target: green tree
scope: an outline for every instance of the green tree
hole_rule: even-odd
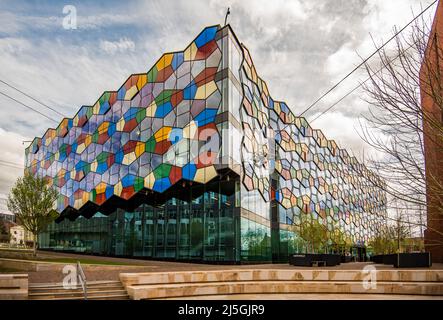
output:
[[[33,234],[34,238],[33,245],[33,250],[34,256],[36,255],[37,243],[37,238],[38,234],[44,231],[47,227],[57,216],[57,212],[53,209],[55,201],[57,198],[57,193],[53,188],[49,187],[47,181],[43,178],[35,177],[30,174],[26,173],[23,177],[18,178],[8,197],[7,204],[8,209],[15,214],[18,220],[23,226],[26,229]]]
[[[300,218],[300,228],[299,233],[301,238],[302,238],[307,242],[309,250],[313,253],[317,253],[324,249],[327,244],[328,240],[328,234],[327,230],[324,225],[320,223],[317,219],[312,218],[312,216],[307,214],[301,213]]]
[[[369,243],[370,248],[371,247],[374,254],[388,254],[393,253],[396,249],[397,244],[396,239],[396,229],[392,226],[386,225],[383,229],[378,230],[377,234],[373,237]]]
[[[328,237],[331,241],[335,250],[335,252],[343,254],[347,247],[349,247],[351,243],[350,243],[345,234],[339,227],[338,223],[336,223],[333,230],[328,232]]]

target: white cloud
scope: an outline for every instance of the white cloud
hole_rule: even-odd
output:
[[[85,30],[90,30],[97,29],[105,27],[116,26],[129,25],[139,23],[144,20],[141,18],[144,13],[140,12],[134,14],[138,15],[136,16],[128,14],[123,15],[119,14],[108,14],[108,13],[93,15],[84,15],[82,11],[78,9],[77,14],[77,28]]]
[[[20,54],[25,51],[31,49],[31,44],[26,39],[20,38],[8,37],[4,37],[6,38],[0,38],[0,54],[7,54],[16,55]]]
[[[100,43],[100,48],[109,54],[113,54],[117,52],[134,51],[135,51],[135,43],[131,40],[127,38],[122,38],[117,41],[112,41],[102,40]]]
[[[10,188],[14,183],[18,176],[23,175],[24,157],[24,151],[27,144],[23,145],[23,141],[30,139],[13,132],[7,131],[1,128],[0,129],[0,150],[2,150],[0,158],[0,195],[7,194]]]
[[[326,71],[330,74],[333,79],[340,77],[338,76],[343,76],[345,71],[344,66],[349,68],[349,71],[352,70],[351,68],[359,64],[361,60],[357,55],[355,50],[349,41],[342,46],[334,53],[327,58],[326,65]]]
[[[370,159],[381,159],[383,155],[372,147],[364,142],[359,135],[362,131],[362,125],[363,129],[367,124],[365,120],[360,118],[350,117],[340,112],[331,112],[324,115],[311,124],[314,129],[320,129],[328,139],[335,140],[340,148],[347,149],[349,153],[354,155],[361,161]],[[319,114],[314,114],[313,117],[314,118]]]
[[[130,74],[147,71],[164,52],[184,49],[204,26],[223,23],[227,7],[231,7],[229,22],[240,40],[249,48],[258,73],[268,84],[271,94],[275,99],[286,101],[297,115],[356,65],[359,59],[355,51],[364,57],[374,50],[369,33],[385,40],[390,38],[392,25],[403,25],[411,19],[410,7],[420,11],[420,0],[370,1],[273,1],[257,0],[165,1],[155,0],[137,2],[121,7],[111,2],[107,5],[93,8],[85,5],[77,8],[77,30],[65,31],[62,27],[62,5],[58,17],[56,11],[38,16],[30,9],[25,16],[20,9],[15,12],[13,5],[0,12],[0,77],[69,116],[73,116],[81,106],[94,104],[104,90],[116,90]],[[3,150],[11,150],[6,159],[23,163],[24,149],[21,140],[29,140],[44,133],[47,127],[58,125],[0,96],[0,145]],[[355,131],[360,114],[366,107],[357,93],[349,97],[315,122],[313,126],[323,130],[328,138],[336,139],[340,145],[361,154],[362,142]],[[311,119],[353,87],[361,77],[361,73],[355,77],[351,77],[318,105],[307,118]],[[3,167],[0,173],[0,193],[7,193],[12,183],[22,171]],[[62,118],[32,101],[0,85],[0,90],[10,93],[36,108],[58,119]]]

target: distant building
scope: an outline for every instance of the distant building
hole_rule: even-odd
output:
[[[426,250],[431,252],[433,262],[443,262],[443,238],[440,233],[443,232],[443,215],[442,208],[443,198],[440,188],[434,188],[443,182],[443,152],[441,136],[441,131],[425,122],[423,126],[424,136],[425,162],[426,170],[427,218],[427,229],[424,233]],[[425,54],[427,58],[422,61],[424,61],[420,71],[421,87],[421,95],[423,111],[434,118],[435,124],[441,123],[443,126],[443,115],[441,101],[435,101],[435,97],[441,100],[442,92],[434,92],[441,86],[442,78],[438,77],[443,70],[443,46],[443,4],[439,2],[434,19]],[[433,95],[426,94],[431,91],[429,84],[434,81]]]
[[[0,243],[9,243],[10,241],[10,228],[14,226],[16,226],[16,224],[15,222],[3,219],[0,219]]]
[[[31,245],[34,239],[32,233],[27,230],[22,226],[18,225],[14,225],[16,226],[12,226],[9,230],[10,236],[10,242],[11,244],[20,245]]]
[[[16,221],[15,216],[14,214],[6,211],[2,211],[4,212],[0,212],[0,221],[3,220],[14,222]]]
[[[10,228],[10,243],[13,244],[21,245],[24,244],[25,232],[23,227],[17,225]]]

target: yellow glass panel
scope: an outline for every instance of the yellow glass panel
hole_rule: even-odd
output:
[[[214,166],[209,166],[211,167],[208,167],[197,169],[194,179],[194,181],[202,183],[206,183],[213,179],[213,178],[217,176],[217,173]]]
[[[274,102],[274,110],[275,110],[278,115],[281,111],[280,103],[278,102]]]
[[[104,122],[98,127],[98,131],[100,135],[101,134],[105,132],[108,128],[109,126],[109,122]]]
[[[116,130],[119,131],[123,131],[124,125],[125,125],[125,121],[124,118],[122,118],[117,122],[116,126]]]
[[[74,207],[75,209],[79,209],[82,205],[82,203],[81,199],[78,199],[74,201]]]
[[[149,106],[146,111],[146,116],[149,117],[154,117],[156,112],[157,106],[154,100]]]
[[[130,100],[138,93],[138,89],[136,85],[132,86],[128,91],[127,89],[124,100]]]
[[[135,154],[137,158],[141,156],[141,155],[145,150],[145,143],[139,142],[138,142],[136,147],[135,150]]]
[[[137,83],[137,87],[140,91],[141,89],[147,82],[147,74],[143,74],[139,76]]]
[[[96,172],[98,167],[98,165],[97,161],[93,161],[91,164],[91,171]]]
[[[165,63],[165,67],[169,66],[172,62],[173,58],[173,54],[171,53],[167,54],[164,55]]]
[[[156,65],[158,71],[160,71],[165,68],[171,64],[173,58],[173,54],[165,54],[158,62]]]
[[[131,152],[127,154],[126,154],[123,159],[122,164],[128,165],[135,161],[136,157],[135,152]]]
[[[93,107],[93,114],[99,114],[100,106],[100,104],[97,100],[97,102]]]
[[[85,143],[82,143],[78,145],[76,152],[78,153],[82,153],[85,149],[86,148]]]
[[[157,131],[154,135],[154,137],[158,143],[159,142],[165,140],[169,137],[170,131],[173,129],[170,127],[162,127],[161,129]]]
[[[92,141],[92,137],[93,136],[89,135],[85,138],[85,145],[86,147],[90,145]]]
[[[198,88],[195,97],[195,99],[205,99],[211,95],[216,89],[217,91],[217,87],[214,80],[206,84],[199,87]]]
[[[287,208],[286,209],[291,207],[291,201],[287,198],[283,198],[281,203],[283,207]]]
[[[282,168],[281,162],[280,160],[276,160],[275,163],[275,169],[279,172],[281,172]]]
[[[98,184],[95,189],[97,194],[101,194],[105,192],[106,188],[106,184],[102,182],[103,183]]]
[[[193,42],[184,52],[184,60],[187,61],[194,60],[196,55],[197,49],[196,44]]]
[[[187,139],[194,139],[197,132],[197,126],[195,122],[196,121],[191,121],[183,130],[183,137]]]
[[[86,191],[82,193],[82,202],[85,203],[89,200],[89,192]]]
[[[114,187],[114,194],[118,196],[120,196],[123,188],[122,185],[122,183],[121,182],[117,183]]]
[[[155,182],[155,177],[153,172],[151,172],[144,180],[144,186],[147,188],[152,190]]]

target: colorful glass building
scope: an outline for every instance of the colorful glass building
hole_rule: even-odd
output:
[[[248,51],[238,40],[230,27],[212,26],[204,29],[184,51],[164,54],[148,72],[131,75],[117,91],[105,92],[93,106],[83,106],[72,119],[63,119],[56,129],[48,129],[42,138],[35,138],[26,151],[26,171],[47,178],[59,194],[57,205],[60,216],[40,237],[40,248],[120,256],[235,263],[251,261],[285,261],[289,253],[307,250],[306,239],[301,238],[304,228],[315,223],[324,230],[323,250],[333,248],[338,235],[349,243],[360,243],[370,240],[385,222],[386,200],[384,182],[318,130],[311,128],[305,119],[294,115],[285,103],[272,99],[266,84],[258,75]]]

